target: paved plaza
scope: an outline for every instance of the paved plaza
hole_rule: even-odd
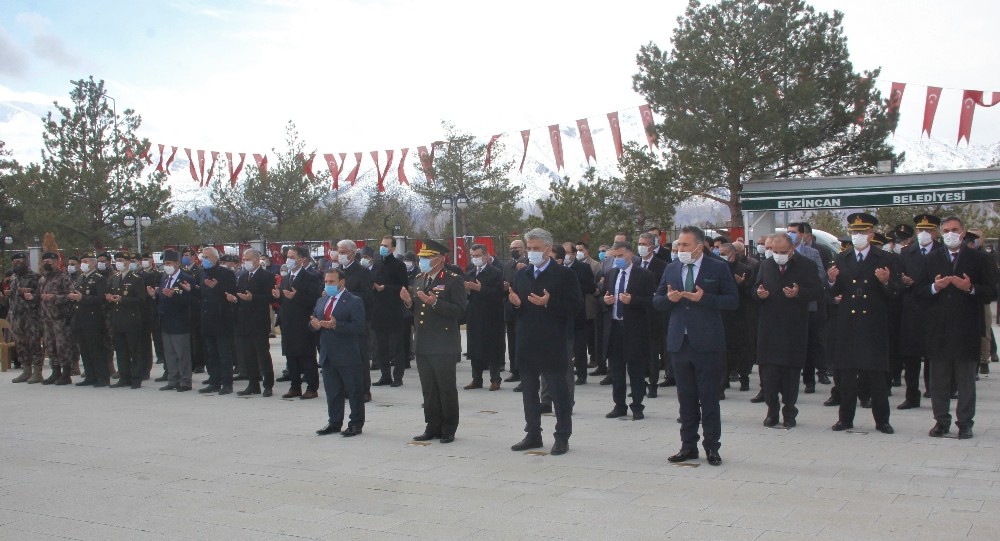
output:
[[[511,452],[509,446],[524,437],[521,399],[508,382],[497,392],[460,390],[461,420],[455,443],[416,445],[409,439],[423,430],[420,389],[415,368],[407,372],[403,388],[374,388],[363,436],[314,435],[326,422],[325,397],[307,401],[163,392],[151,381],[138,390],[10,384],[17,371],[2,374],[0,393],[0,540],[170,540],[515,539],[732,539],[736,540],[865,539],[999,539],[1000,535],[1000,366],[995,375],[980,380],[974,440],[932,439],[926,435],[933,424],[928,398],[918,410],[898,411],[901,388],[891,398],[894,436],[875,432],[870,410],[858,409],[855,433],[831,433],[837,409],[822,406],[830,388],[819,384],[817,394],[800,394],[798,427],[790,430],[763,428],[764,405],[749,403],[758,386],[754,373],[751,392],[731,391],[723,404],[722,466],[670,464],[665,459],[679,449],[676,396],[673,387],[648,400],[644,421],[603,418],[612,407],[610,387],[597,385],[598,377],[577,388],[570,453],[558,457]],[[471,380],[468,360],[458,366],[459,386]],[[543,418],[545,445],[550,446],[554,417]],[[271,341],[277,371],[283,367],[278,340]],[[276,396],[288,389],[277,383]]]

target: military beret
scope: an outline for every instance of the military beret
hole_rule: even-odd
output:
[[[57,260],[59,259],[59,255],[57,253],[53,252],[46,252],[42,254],[42,260],[46,259]]]
[[[968,243],[976,240],[980,238],[979,235],[976,234],[970,231],[966,231],[964,236],[962,240],[964,241],[962,242]]]
[[[72,255],[74,256],[69,256],[67,259],[67,261],[80,261],[81,257],[76,255]]]
[[[23,252],[16,252],[12,253],[11,258],[12,260],[21,259],[26,259],[27,255]]]

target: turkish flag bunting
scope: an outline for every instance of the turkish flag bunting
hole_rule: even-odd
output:
[[[650,105],[646,104],[639,106],[639,110],[644,130],[650,149],[655,151],[656,147],[656,140],[655,131],[653,130],[654,122]]]
[[[362,158],[363,154],[362,152],[356,152],[354,153],[356,160],[356,165],[349,174],[345,181],[350,183],[352,186],[355,184],[361,165]]]
[[[164,166],[165,173],[168,175],[170,174],[170,167],[173,162],[175,158],[178,147],[176,146],[171,146],[171,153],[166,162]]]
[[[887,112],[890,116],[895,113],[898,114],[899,110],[905,90],[906,84],[907,83],[893,82],[890,91],[889,95]],[[892,131],[895,132],[895,126]]]
[[[332,190],[339,190],[339,179],[341,168],[338,164],[335,156],[331,153],[326,153],[322,155],[328,166],[332,179]],[[342,163],[346,158],[346,154],[340,153]]]
[[[164,171],[163,162],[165,144],[158,144],[159,154],[159,159],[156,168],[157,171]]]
[[[942,87],[927,87],[927,90],[922,131],[922,136],[925,131],[928,137],[930,137],[934,119],[940,98]]]
[[[123,145],[125,149],[125,155],[128,160],[132,160],[135,156],[127,140],[123,137],[119,137],[119,139]]]
[[[370,152],[376,167],[376,172],[378,183],[378,192],[385,192],[384,180],[391,166],[394,152],[393,150],[385,150],[387,162],[384,169],[382,169],[379,163],[379,151],[373,151]]]
[[[205,150],[199,150],[197,151],[199,166],[199,172],[200,172],[199,176],[201,180],[199,181],[200,185],[204,185],[205,173]]]
[[[210,185],[219,153],[218,151],[211,151],[211,162],[208,169],[204,184],[206,187]]]
[[[561,133],[558,124],[548,126],[551,142],[553,149],[557,170],[564,168],[564,160],[563,149],[561,139]]]
[[[152,161],[149,157],[149,151],[152,145],[151,143],[147,143],[143,150],[140,153],[137,158],[141,161],[141,160],[145,159],[149,165],[152,165]]]
[[[304,174],[312,181],[316,180],[315,179],[315,175],[313,171],[313,162],[316,154],[312,153],[307,159],[303,153],[298,153],[297,158],[302,161]]]
[[[488,169],[491,163],[491,156],[492,148],[495,143],[503,134],[494,134],[491,138],[486,147],[486,153],[484,165],[484,170]]]
[[[623,155],[623,148],[619,117],[619,113],[616,111],[607,114],[615,147],[617,159],[620,161]]]
[[[190,174],[194,181],[199,182],[199,186],[201,184],[195,167],[194,161],[192,157],[192,153],[190,148],[183,148],[186,154],[189,162],[189,170]]]
[[[246,153],[239,153],[240,159],[239,163],[234,171],[232,153],[227,151],[226,154],[228,164],[231,186],[235,188],[237,181],[237,179],[244,165]]]
[[[523,168],[526,160],[526,156],[528,151],[528,144],[530,136],[530,129],[526,130],[521,130],[521,135],[524,149],[520,165],[519,172],[523,172]]]
[[[984,91],[965,90],[963,94],[962,109],[960,118],[958,138],[958,144],[964,137],[968,145],[971,134],[971,129],[976,106],[991,107],[1000,103],[1000,93],[996,92],[992,93],[992,101],[988,105],[984,101]]]
[[[978,94],[974,96],[977,105],[984,107],[992,107],[1000,103],[1000,92],[992,92],[992,100],[988,105],[984,101],[984,92],[978,92]]]
[[[590,161],[592,158],[596,163],[596,154],[591,131],[589,127],[589,123],[587,119],[577,119],[577,125],[584,153],[589,167]]]
[[[423,172],[430,185],[435,179],[433,168],[433,155],[428,153],[427,147],[423,146],[418,146],[418,154]],[[433,144],[432,146],[432,152],[433,150]]]
[[[263,180],[267,178],[267,170],[268,160],[266,155],[258,154],[254,153],[253,157],[258,168],[260,176]]]
[[[855,123],[860,126],[864,123],[866,109],[867,107],[867,94],[863,95],[855,105],[856,112],[856,116]],[[868,77],[860,77],[860,84],[863,86],[868,81]]]
[[[409,181],[406,176],[404,168],[405,164],[405,160],[408,153],[409,148],[402,148],[397,172],[398,180],[399,184],[404,184],[409,185]]]

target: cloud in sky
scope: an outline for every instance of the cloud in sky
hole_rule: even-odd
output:
[[[81,67],[82,63],[81,59],[69,51],[63,41],[59,37],[52,34],[40,34],[33,37],[32,52],[39,57],[48,60],[57,65],[69,68],[76,68]]]
[[[0,27],[0,75],[21,78],[27,74],[29,65],[29,54],[8,34],[4,28]]]

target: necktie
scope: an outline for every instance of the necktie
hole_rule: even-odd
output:
[[[644,269],[648,269],[649,262],[644,260],[642,264],[642,268]]]
[[[956,266],[958,253],[952,253],[950,254],[951,258],[951,262],[953,267],[953,271]]]
[[[174,278],[175,277],[171,276],[167,278],[167,282],[166,289],[170,289],[171,288],[173,284]]]
[[[857,254],[858,258],[858,264],[863,263],[864,258],[862,254],[860,252]]]
[[[328,302],[327,306],[325,310],[325,320],[330,320],[334,303],[336,302],[336,297],[332,297]]]
[[[779,268],[780,274],[782,277],[786,270],[786,266],[785,265],[781,265]]]
[[[694,292],[695,288],[694,283],[694,264],[687,264],[688,269],[687,274],[685,280],[684,287],[685,291],[690,292]]]
[[[534,277],[536,280],[539,276],[541,271],[536,267],[535,266],[534,273]]]
[[[922,247],[921,250],[922,255],[926,255],[927,253],[927,249]]]
[[[255,271],[251,271],[248,276],[248,281],[252,279]]]
[[[622,319],[623,313],[624,303],[617,296],[625,291],[626,271],[620,271],[620,276],[618,286],[616,292],[616,311],[617,319]]]

